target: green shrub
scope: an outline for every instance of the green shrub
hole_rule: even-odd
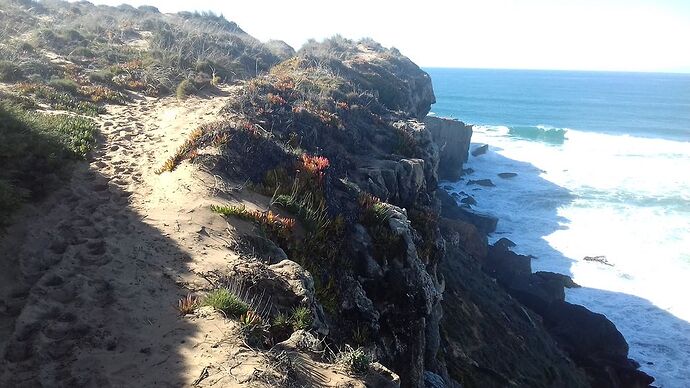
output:
[[[220,288],[210,292],[204,299],[202,303],[205,306],[210,306],[217,310],[222,312],[228,316],[238,318],[245,314],[249,311],[249,306],[238,297],[226,288]]]
[[[0,63],[0,81],[5,82],[15,82],[20,80],[24,77],[20,68],[10,61],[2,60]]]
[[[176,89],[176,94],[177,98],[182,100],[187,98],[187,96],[192,95],[197,92],[197,88],[194,85],[193,81],[189,79],[185,79],[179,83]]]
[[[110,84],[112,81],[114,75],[109,69],[107,70],[101,70],[95,71],[89,74],[89,81],[94,82],[106,84]]]
[[[48,85],[59,91],[67,92],[71,94],[78,94],[78,87],[77,83],[72,80],[63,78],[61,79],[54,79],[49,82]]]
[[[353,374],[365,374],[369,369],[373,359],[361,348],[354,349],[348,345],[346,345],[344,350],[341,350],[336,356],[336,363],[344,367]]]
[[[310,328],[313,322],[313,315],[311,310],[306,307],[301,306],[296,308],[292,311],[290,322],[294,330],[305,330]]]
[[[67,115],[42,114],[26,109],[31,105],[22,103],[22,99],[5,98],[4,94],[0,100],[0,167],[0,219],[5,220],[24,201],[38,198],[46,193],[62,180],[57,178],[70,165],[69,161],[84,159],[95,143],[94,137],[96,130],[95,123],[89,119]]]

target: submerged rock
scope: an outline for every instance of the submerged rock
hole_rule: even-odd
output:
[[[502,172],[504,173],[500,173],[496,174],[501,178],[506,179],[512,178],[518,175],[517,173],[509,172]]]
[[[468,185],[477,185],[485,187],[495,187],[495,184],[489,179],[480,179],[478,180],[469,180],[467,184]]]

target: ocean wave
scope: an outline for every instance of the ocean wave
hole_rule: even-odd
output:
[[[509,126],[508,135],[513,137],[522,139],[542,142],[557,145],[561,145],[565,142],[567,129],[563,128],[557,128],[540,125],[535,126]]]

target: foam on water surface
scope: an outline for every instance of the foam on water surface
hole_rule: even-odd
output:
[[[472,148],[489,143],[489,153],[471,158],[466,165],[476,171],[453,184],[453,191],[472,194],[478,201],[477,210],[489,212],[500,218],[497,230],[489,240],[507,237],[518,244],[515,250],[519,253],[534,255],[533,269],[569,274],[583,288],[568,290],[567,300],[604,314],[614,322],[630,343],[630,356],[642,364],[642,368],[657,378],[656,385],[666,387],[690,386],[690,193],[690,142],[584,132],[571,129],[557,129],[562,141],[545,138],[532,128],[526,132],[532,136],[515,136],[515,131],[505,126],[475,126]],[[488,188],[466,185],[467,179],[491,179],[497,186]],[[610,265],[583,260],[587,256],[605,256]],[[519,174],[511,179],[500,179],[497,173],[512,172]],[[552,126],[532,126],[545,132],[554,131]]]

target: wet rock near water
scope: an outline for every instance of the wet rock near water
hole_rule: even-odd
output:
[[[484,145],[477,147],[471,151],[472,156],[477,157],[484,154],[488,151],[488,144],[484,144]]]
[[[469,180],[467,183],[467,185],[477,185],[485,187],[495,187],[495,184],[489,179],[480,179],[478,180]]]

